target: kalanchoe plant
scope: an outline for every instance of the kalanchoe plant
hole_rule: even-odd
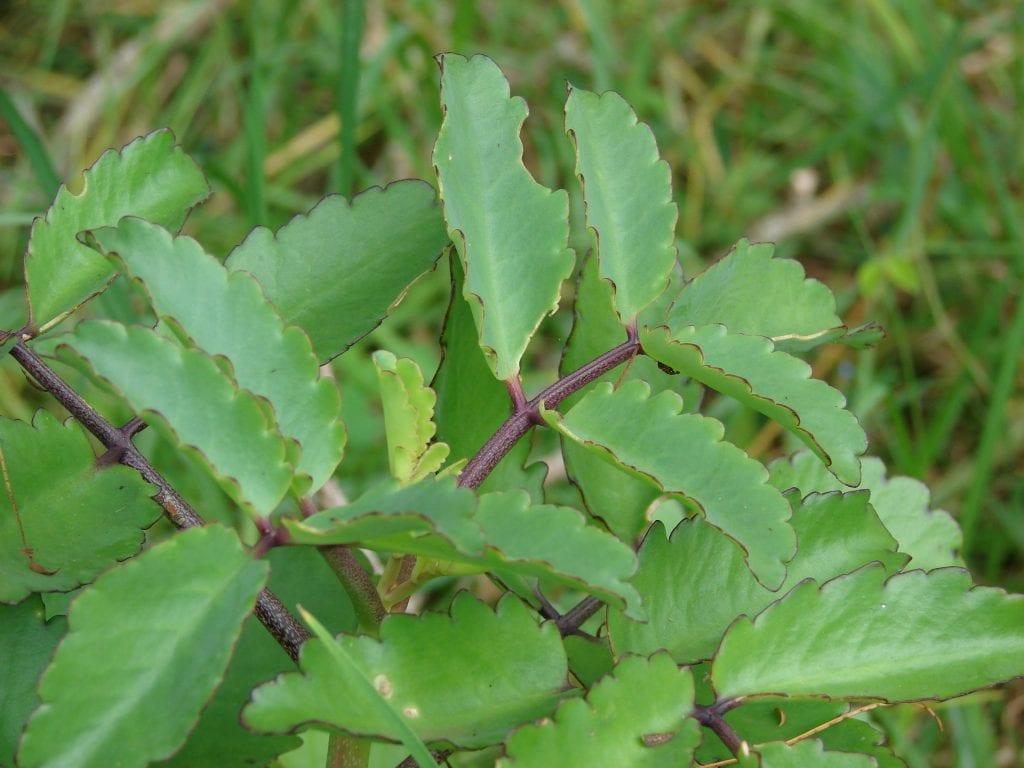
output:
[[[345,200],[331,197],[274,233],[257,228],[222,263],[177,229],[209,190],[197,167],[162,130],[99,158],[77,196],[64,189],[33,231],[25,260],[27,323],[4,334],[5,349],[73,416],[65,422],[39,411],[32,424],[0,418],[0,648],[5,665],[0,764],[25,766],[260,765],[299,747],[307,764],[366,765],[373,750],[422,766],[441,760],[507,766],[903,766],[866,712],[892,703],[944,700],[1024,674],[1024,598],[973,584],[958,555],[959,529],[915,480],[887,477],[841,393],[814,377],[800,355],[825,343],[863,346],[878,338],[876,328],[845,328],[829,290],[767,246],[742,242],[704,273],[683,281],[674,244],[676,205],[652,134],[619,96],[569,88],[564,117],[594,248],[579,261],[569,246],[568,195],[536,183],[523,163],[519,131],[527,111],[492,60],[440,56],[443,123],[433,154],[438,186],[407,180]],[[443,256],[450,261],[452,293],[440,343],[444,357],[430,387],[417,363],[380,349],[367,363],[379,384],[391,478],[345,504],[325,504],[319,490],[346,476],[339,386],[318,371],[377,326],[413,281]],[[722,423],[699,412],[704,391],[721,393],[777,422],[807,449],[767,467],[724,438]],[[557,382],[531,397],[520,383],[525,351],[575,271],[574,321]],[[554,429],[580,500],[578,509],[546,500],[543,466],[526,463],[533,428]],[[501,593],[488,603],[469,591],[441,590],[421,616],[406,611],[410,598],[445,577],[474,575]],[[196,476],[216,482],[232,503],[207,526],[181,484]],[[162,510],[181,532],[146,537]],[[88,405],[79,391],[126,423],[119,427]]]

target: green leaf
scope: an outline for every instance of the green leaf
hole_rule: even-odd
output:
[[[31,426],[19,421],[0,419],[0,569],[0,602],[17,603],[32,591],[69,590],[91,581],[101,571],[137,553],[144,542],[143,530],[154,524],[162,510],[149,499],[154,489],[132,469],[118,465],[98,469],[88,434],[78,423],[69,420],[64,426],[49,412],[38,411]]]
[[[325,362],[340,354],[378,325],[415,279],[433,267],[446,241],[441,214],[433,187],[417,179],[392,183],[385,188],[371,188],[356,196],[350,203],[340,196],[326,197],[306,215],[298,216],[275,233],[257,226],[229,256],[225,265],[232,271],[243,270],[255,276],[286,323],[300,326],[309,335],[319,360]]]
[[[498,429],[511,412],[511,401],[505,385],[494,378],[477,341],[477,333],[470,306],[462,294],[463,270],[458,258],[451,252],[451,295],[441,339],[442,358],[431,386],[437,394],[436,417],[439,439],[451,447],[450,463],[472,457]],[[524,469],[530,450],[530,441],[525,439],[517,442],[488,476],[480,487],[480,491],[487,491],[526,488],[535,500],[542,500],[546,464],[538,462]]]
[[[497,763],[502,768],[538,767],[583,768],[600,765],[657,767],[688,765],[700,738],[699,726],[689,715],[693,707],[694,685],[690,670],[677,668],[667,654],[658,654],[651,658],[629,657],[619,663],[611,676],[597,683],[584,699],[569,700],[560,705],[553,719],[524,727],[512,734],[507,743],[507,757]]]
[[[847,485],[856,485],[860,479],[860,463],[858,457],[867,449],[867,438],[853,414],[846,410],[846,401],[842,394],[822,381],[811,378],[811,368],[804,361],[774,349],[773,344],[762,337],[731,333],[720,324],[698,327],[658,328],[642,332],[641,340],[645,353],[716,390],[724,393],[775,420],[810,447],[838,478]]]
[[[340,461],[345,440],[345,427],[338,418],[341,406],[340,395],[332,378],[319,378],[319,366],[307,336],[295,325],[286,327],[251,275],[243,272],[228,272],[218,260],[204,251],[201,245],[189,237],[173,237],[161,227],[139,219],[123,219],[116,228],[105,228],[89,233],[103,252],[116,257],[125,272],[144,286],[156,313],[191,343],[209,354],[228,358],[238,386],[270,401],[281,433],[301,445],[301,456],[295,468],[303,480],[295,490],[299,495],[319,489],[331,476]]]
[[[443,741],[470,749],[500,742],[510,728],[551,713],[566,686],[567,662],[557,630],[551,623],[539,626],[527,607],[514,598],[503,598],[495,612],[464,592],[456,597],[449,615],[433,613],[422,616],[391,615],[382,622],[380,641],[364,636],[341,635],[337,640],[361,678],[372,684],[372,690],[342,687],[352,678],[340,673],[323,641],[311,639],[303,647],[300,661],[301,673],[286,674],[256,690],[242,718],[252,728],[277,732],[291,731],[306,723],[321,723],[355,734],[393,740],[401,739],[390,717],[383,716],[372,698],[385,698],[390,711],[399,712],[403,722],[424,742]]]
[[[278,505],[290,486],[292,469],[286,460],[286,446],[271,417],[251,393],[239,389],[217,364],[201,350],[182,348],[148,328],[121,325],[104,321],[85,321],[60,345],[85,359],[96,375],[113,385],[137,412],[152,413],[177,443],[195,450],[237,503],[258,515],[267,515]]]
[[[417,364],[409,359],[398,359],[389,352],[380,349],[372,355],[381,391],[391,473],[401,484],[410,484],[438,471],[448,454],[448,446],[442,443],[429,444],[436,432],[433,415],[437,395],[424,384],[422,372]]]
[[[795,551],[795,535],[787,522],[790,506],[777,490],[766,484],[768,475],[764,467],[730,443],[722,441],[723,428],[720,422],[694,414],[680,414],[681,400],[675,393],[663,392],[650,397],[650,388],[642,381],[629,381],[614,392],[610,384],[599,384],[563,416],[548,411],[544,417],[565,436],[588,447],[642,477],[647,476],[667,493],[682,495],[701,509],[707,520],[739,543],[746,551],[747,561],[759,580],[769,588],[777,588],[786,576],[784,563]]]
[[[812,581],[805,581],[753,620],[743,619],[734,624],[724,638],[713,667],[712,681],[719,696],[727,698],[772,693],[791,695],[824,695],[836,698],[875,698],[893,702],[949,698],[1024,674],[1024,596],[1008,595],[1000,589],[972,586],[968,572],[953,568],[903,573],[886,580],[885,569],[877,563],[819,586]]]
[[[623,469],[609,465],[605,459],[570,440],[562,440],[562,450],[568,476],[578,488],[589,513],[624,541],[636,542],[649,524],[646,513],[651,504],[662,494],[661,490],[647,478],[639,478]],[[599,277],[597,259],[589,253],[582,266],[576,292],[573,328],[564,350],[559,372],[564,376],[626,340],[626,334],[615,313],[611,285]],[[624,369],[618,367],[597,380],[612,382],[622,380],[643,379],[649,383],[655,392],[676,386],[683,378],[670,375],[660,370],[655,362],[647,356],[637,356]],[[582,397],[584,393],[577,393],[564,401],[563,409],[570,407]]]
[[[531,505],[525,491],[484,494],[480,497],[478,517],[489,549],[496,550],[502,561],[489,560],[489,570],[500,572],[506,570],[532,575],[546,576],[575,588],[585,590],[617,605],[623,605],[627,614],[638,619],[644,618],[640,595],[628,580],[637,567],[637,561],[631,547],[613,536],[595,527],[587,525],[582,514],[576,509],[551,505]]]
[[[468,60],[454,53],[439,56],[441,67],[441,98],[444,117],[433,155],[449,236],[456,245],[466,273],[464,294],[471,307],[488,365],[498,379],[507,381],[518,374],[522,355],[543,318],[557,309],[562,281],[568,277],[574,266],[573,252],[568,249],[568,197],[563,189],[554,192],[537,183],[523,165],[519,133],[528,111],[523,99],[510,97],[509,84],[493,61],[479,54]]]
[[[841,574],[851,572],[870,562],[880,562],[889,576],[901,570],[910,559],[907,555],[897,553],[898,544],[882,523],[869,503],[869,493],[862,491],[851,493],[810,494],[802,500],[792,497],[793,515],[791,519],[799,544],[796,556],[787,566],[787,576],[782,592],[806,578],[811,578],[821,583]]]
[[[484,549],[483,535],[475,518],[476,498],[472,491],[457,487],[454,478],[438,478],[430,476],[415,484],[397,489],[390,483],[375,488],[351,504],[322,511],[302,520],[284,519],[283,524],[289,532],[291,543],[316,545],[364,543],[368,547],[380,550],[441,557],[459,552],[474,556],[482,554]]]
[[[58,643],[66,632],[67,622],[63,617],[44,622],[44,610],[38,596],[33,596],[16,605],[0,605],[0,647],[4,661],[0,668],[0,728],[0,765],[15,766],[14,760],[23,725],[39,704],[37,686],[39,678],[48,664]]]
[[[754,616],[777,597],[758,583],[744,561],[743,552],[737,544],[698,517],[681,522],[668,538],[663,526],[656,522],[648,533],[639,552],[640,566],[631,582],[643,596],[647,622],[634,621],[617,609],[609,609],[608,628],[614,654],[619,658],[627,654],[648,655],[664,648],[678,664],[690,664],[711,658],[730,624],[740,615]]]
[[[142,766],[170,755],[183,743],[204,704],[219,683],[246,616],[250,613],[267,574],[268,566],[251,558],[232,531],[217,526],[187,530],[101,577],[73,603],[69,619],[70,632],[62,642],[39,687],[42,704],[29,723],[19,750],[19,764],[28,768],[40,765],[84,766]]]
[[[930,509],[930,492],[924,484],[915,479],[899,476],[887,479],[885,466],[880,459],[869,457],[862,459],[862,476],[859,488],[869,490],[871,504],[881,521],[899,543],[899,551],[912,556],[908,567],[926,570],[947,566],[963,566],[964,562],[958,553],[963,538],[957,522],[946,511]],[[844,488],[823,467],[820,461],[807,452],[799,452],[789,460],[777,460],[770,465],[771,482],[780,489],[797,488],[803,493],[836,491]]]
[[[792,745],[781,742],[777,742],[759,745],[755,752],[760,755],[762,768],[805,768],[810,765],[819,768],[874,768],[878,765],[870,755],[833,751],[826,751],[822,742],[815,740],[805,740]]]
[[[612,91],[599,95],[571,87],[565,108],[566,130],[576,146],[576,173],[583,185],[588,228],[595,234],[599,254],[601,277],[612,286],[616,311],[624,326],[635,323],[640,312],[658,297],[668,286],[670,272],[676,261],[674,234],[678,211],[672,197],[670,168],[659,156],[653,134],[648,126],[638,122],[634,112],[622,97]]]
[[[350,691],[370,709],[370,713],[385,724],[385,730],[398,736],[403,745],[420,766],[428,766],[436,762],[427,748],[414,731],[406,722],[403,715],[415,717],[415,708],[406,708],[405,712],[400,712],[390,703],[387,689],[379,691],[380,677],[371,680],[342,644],[333,639],[328,630],[307,611],[302,610],[302,616],[327,651],[333,664],[331,671],[345,690]]]
[[[524,490],[485,494],[478,499],[470,490],[456,487],[454,479],[429,477],[419,483],[395,490],[386,485],[346,506],[321,512],[303,520],[284,519],[292,544],[359,544],[375,550],[424,556],[469,566],[477,570],[532,576],[542,576],[622,606],[632,617],[643,618],[640,596],[628,580],[636,567],[636,559],[630,547],[605,532],[586,525],[582,514],[572,508],[549,505],[532,505]]]
[[[25,277],[32,324],[36,329],[44,329],[105,288],[114,275],[114,269],[106,259],[76,239],[80,231],[114,224],[125,215],[134,215],[156,222],[173,230],[181,226],[189,210],[209,195],[209,186],[199,167],[174,143],[174,135],[168,130],[160,130],[132,142],[120,150],[106,152],[85,172],[83,190],[75,195],[65,186],[61,188],[45,217],[34,222],[25,263]]]

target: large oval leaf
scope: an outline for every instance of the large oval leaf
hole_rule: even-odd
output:
[[[950,698],[1024,674],[1024,595],[1010,595],[999,589],[973,586],[967,571],[954,568],[898,574],[887,580],[883,566],[874,564],[820,586],[807,580],[752,621],[741,618],[726,635],[713,665],[712,680],[719,697],[734,697],[773,693],[789,695],[823,695],[835,698],[876,698],[892,702]]]
[[[251,559],[234,532],[218,527],[190,529],[101,577],[73,603],[69,619],[70,632],[60,646],[40,685],[41,705],[27,727],[19,752],[19,764],[28,768],[45,765],[76,767],[142,766],[171,755],[183,742],[204,704],[220,681],[242,627],[267,576],[268,564]]]
[[[493,61],[479,54],[469,60],[455,53],[440,56],[443,121],[433,154],[448,230],[463,262],[466,276],[464,295],[471,305],[483,349],[494,376],[505,381],[518,374],[521,356],[542,319],[557,308],[561,284],[573,270],[574,258],[568,247],[568,197],[563,190],[553,192],[537,183],[523,165],[520,129],[528,110],[522,98],[510,98],[509,84]]]

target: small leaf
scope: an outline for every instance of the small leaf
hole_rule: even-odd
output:
[[[744,618],[734,624],[724,638],[713,667],[712,681],[719,696],[728,698],[761,694],[823,695],[835,698],[875,698],[893,702],[949,698],[1024,674],[1024,596],[1008,595],[1000,589],[972,586],[968,572],[953,568],[899,574],[887,580],[884,568],[877,563],[819,586],[811,580],[802,583],[752,621]]]
[[[399,359],[389,352],[380,349],[372,355],[381,391],[391,473],[401,484],[410,484],[438,471],[448,454],[448,447],[442,443],[429,444],[437,429],[432,418],[437,395],[424,383],[422,372],[413,360]]]
[[[866,450],[867,440],[863,430],[852,413],[847,410],[844,396],[822,381],[810,378],[811,368],[804,361],[774,349],[772,343],[762,337],[731,333],[721,325],[698,327],[658,328],[643,332],[641,339],[644,351],[659,361],[741,402],[775,420],[808,445],[840,480],[848,485],[856,485],[860,479],[860,464],[858,456]]]
[[[112,384],[137,412],[147,412],[159,417],[154,423],[164,426],[175,441],[196,450],[233,499],[259,516],[271,513],[290,487],[292,469],[286,461],[285,442],[266,412],[249,392],[239,389],[210,357],[196,349],[184,349],[147,328],[97,321],[81,322],[62,345],[86,360],[96,375]]]
[[[127,218],[115,228],[105,228],[89,233],[103,253],[115,256],[124,271],[143,285],[158,316],[168,321],[193,344],[211,355],[219,355],[229,359],[235,380],[240,387],[269,400],[283,436],[297,440],[302,450],[296,470],[306,480],[295,489],[300,495],[320,488],[330,477],[340,461],[345,440],[344,426],[338,418],[341,404],[338,390],[332,379],[319,377],[318,363],[307,336],[296,326],[286,327],[251,275],[243,272],[228,272],[218,260],[205,252],[198,242],[188,237],[173,237],[165,230],[141,219]]]
[[[437,394],[436,415],[438,439],[451,447],[450,463],[472,457],[498,429],[511,412],[511,402],[504,384],[495,379],[479,346],[477,332],[469,304],[462,294],[462,267],[456,255],[451,252],[451,294],[441,339],[443,355],[431,386]],[[540,461],[524,469],[531,447],[529,440],[519,440],[484,481],[479,490],[488,491],[525,488],[538,501],[543,499],[543,481],[547,466]]]
[[[956,521],[946,511],[930,509],[930,492],[924,484],[915,479],[899,476],[887,479],[885,466],[879,458],[869,457],[862,460],[862,478],[858,488],[869,490],[871,505],[884,525],[899,543],[899,551],[912,556],[908,567],[926,570],[947,566],[963,566],[964,562],[957,552],[962,544],[962,534]],[[789,461],[779,459],[770,465],[771,483],[782,490],[795,487],[805,494],[816,492],[822,493],[844,489],[833,476],[825,471],[820,461],[806,451],[795,454]]]
[[[0,605],[0,649],[3,649],[2,688],[3,693],[0,697],[0,766],[15,766],[15,756],[23,725],[39,704],[38,681],[53,655],[55,648],[66,632],[67,622],[63,617],[48,621],[44,621],[44,610],[38,596],[32,596],[16,605]]]
[[[770,244],[751,244],[744,239],[738,242],[729,254],[692,280],[677,298],[668,317],[668,324],[673,330],[687,326],[724,325],[730,332],[765,336],[771,338],[779,349],[791,352],[806,350],[830,341],[842,341],[847,329],[836,313],[835,299],[830,290],[819,281],[805,278],[803,267],[797,261],[773,258],[774,246]],[[855,345],[861,344],[859,338],[853,335]]]
[[[404,180],[381,189],[374,187],[356,196],[350,203],[340,196],[326,197],[306,215],[298,216],[274,233],[264,227],[255,228],[227,258],[226,265],[231,271],[244,270],[255,276],[286,323],[300,326],[309,335],[320,362],[325,362],[340,354],[379,325],[413,281],[434,266],[446,240],[434,189],[420,180]]]
[[[507,758],[498,761],[499,768],[550,768],[590,768],[594,766],[688,766],[701,735],[696,721],[688,716],[693,709],[694,686],[690,670],[677,668],[667,654],[658,654],[651,658],[629,657],[619,663],[610,677],[600,681],[591,689],[585,700],[576,699],[562,702],[553,718],[519,729],[507,741]]]
[[[160,130],[130,143],[119,151],[107,151],[85,172],[83,190],[77,195],[62,187],[45,217],[34,221],[25,262],[25,276],[32,325],[39,330],[104,289],[115,274],[112,264],[76,239],[80,231],[114,224],[125,215],[134,215],[156,222],[173,230],[181,226],[189,210],[209,195],[209,186],[199,167],[174,143],[174,135],[168,130]]]
[[[380,642],[365,636],[340,635],[336,640],[362,679],[371,682],[374,692],[342,687],[346,682],[321,639],[308,641],[303,647],[300,661],[301,673],[289,673],[255,690],[242,718],[252,728],[277,732],[291,731],[306,723],[322,723],[350,733],[395,741],[401,737],[389,716],[384,716],[378,706],[368,701],[371,695],[383,698],[421,740],[428,742],[443,740],[462,747],[475,748],[500,742],[511,728],[552,712],[566,684],[567,665],[562,645],[554,624],[539,626],[527,607],[514,598],[504,598],[495,612],[466,593],[459,594],[452,605],[451,616],[434,613],[421,616],[391,615],[382,622]]]
[[[777,742],[759,745],[755,751],[760,755],[762,768],[805,768],[810,765],[819,768],[874,768],[878,765],[870,755],[836,751],[826,751],[822,741],[806,740],[790,745],[784,742]]]
[[[621,96],[612,92],[599,95],[571,87],[565,108],[566,130],[576,146],[576,173],[583,185],[588,228],[593,232],[597,241],[601,275],[612,286],[616,310],[623,325],[634,324],[640,312],[658,297],[668,286],[670,272],[676,261],[674,234],[678,211],[672,197],[670,167],[659,158],[654,136],[647,125],[638,122],[634,112]]]
[[[624,605],[626,614],[638,619],[644,618],[640,595],[628,580],[636,569],[637,561],[631,547],[598,528],[586,525],[583,515],[575,509],[551,505],[530,505],[526,492],[511,492],[486,494],[480,497],[478,518],[489,548],[497,550],[504,563],[491,561],[491,569],[499,572],[506,568],[518,573],[546,576],[612,601],[615,605]],[[536,570],[528,568],[529,563],[536,563],[541,567]]]
[[[572,251],[568,249],[568,197],[564,190],[554,192],[537,183],[523,165],[519,133],[528,111],[521,97],[510,98],[509,84],[493,61],[479,54],[468,60],[454,53],[439,56],[441,67],[441,95],[444,117],[433,155],[448,231],[458,250],[466,275],[464,294],[471,307],[488,365],[499,380],[509,380],[518,374],[522,355],[543,318],[557,309],[561,285],[575,266]]]
[[[245,617],[250,613],[267,575],[267,564],[252,559],[232,531],[218,527],[189,529],[100,577],[72,606],[69,629],[39,687],[42,704],[29,723],[19,750],[19,764],[28,768],[41,765],[85,766],[142,766],[171,755],[184,741],[202,707],[220,681]]]
[[[668,538],[661,523],[655,523],[648,533],[639,552],[640,567],[631,582],[643,596],[648,621],[634,621],[617,609],[609,609],[608,628],[614,653],[618,659],[627,654],[647,655],[665,648],[678,664],[692,664],[712,657],[730,624],[740,615],[754,616],[777,597],[758,583],[744,561],[743,552],[737,544],[700,518],[693,518],[678,525]]]
[[[791,522],[797,534],[798,548],[796,556],[787,566],[787,576],[782,592],[806,578],[812,578],[821,583],[844,573],[851,573],[869,562],[880,562],[890,576],[903,568],[909,559],[907,555],[897,553],[898,544],[879,519],[868,501],[870,496],[866,491],[850,493],[810,494],[802,500],[792,498],[793,514]]]
[[[153,524],[162,512],[149,498],[154,489],[132,469],[118,465],[98,469],[87,432],[73,420],[62,425],[51,413],[38,411],[31,424],[0,418],[0,602],[17,603],[32,591],[69,590],[91,581],[98,573],[135,554],[143,546],[144,530]]]
[[[680,414],[682,403],[677,395],[666,391],[652,397],[648,386],[643,381],[630,381],[614,392],[610,384],[599,384],[562,417],[546,411],[547,421],[562,433],[642,477],[648,477],[668,493],[681,494],[699,507],[709,522],[733,538],[746,550],[748,563],[761,582],[769,588],[777,588],[786,576],[784,563],[795,551],[795,535],[787,522],[790,506],[777,490],[767,485],[767,470],[730,443],[722,441],[724,429],[718,421],[694,414]]]

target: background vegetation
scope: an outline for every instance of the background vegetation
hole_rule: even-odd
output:
[[[498,62],[533,110],[524,130],[528,166],[545,185],[568,186],[573,157],[561,123],[566,80],[590,89],[619,91],[652,127],[663,155],[675,170],[680,257],[691,276],[742,237],[771,241],[840,294],[848,321],[875,320],[889,331],[882,346],[863,354],[826,349],[815,367],[846,393],[892,472],[921,478],[964,528],[964,551],[979,581],[1024,591],[1024,114],[1024,7],[1011,0],[921,0],[689,2],[665,0],[563,0],[556,2],[385,0],[365,5],[324,0],[157,2],[152,0],[30,1],[0,3],[0,288],[0,326],[15,325],[21,297],[21,261],[32,219],[46,209],[59,182],[81,184],[79,174],[101,151],[166,125],[209,174],[215,197],[195,213],[185,228],[223,256],[257,223],[277,227],[330,192],[348,193],[409,176],[432,178],[430,151],[440,120],[435,52],[487,53]],[[386,470],[375,385],[352,362],[381,346],[433,370],[448,279],[441,270],[418,283],[391,322],[335,364],[351,434],[341,485],[354,492]],[[887,712],[909,733],[918,765],[1014,765],[1024,724],[1024,686],[1019,684],[940,711],[946,731],[918,708]],[[789,448],[775,430],[724,403],[717,407],[733,438],[761,457]],[[36,407],[55,408],[6,360],[0,364],[0,413],[27,419]],[[541,341],[530,351],[528,392],[553,378],[557,361]],[[548,338],[563,337],[571,319],[562,315],[548,324]],[[538,455],[558,462],[542,439]]]

